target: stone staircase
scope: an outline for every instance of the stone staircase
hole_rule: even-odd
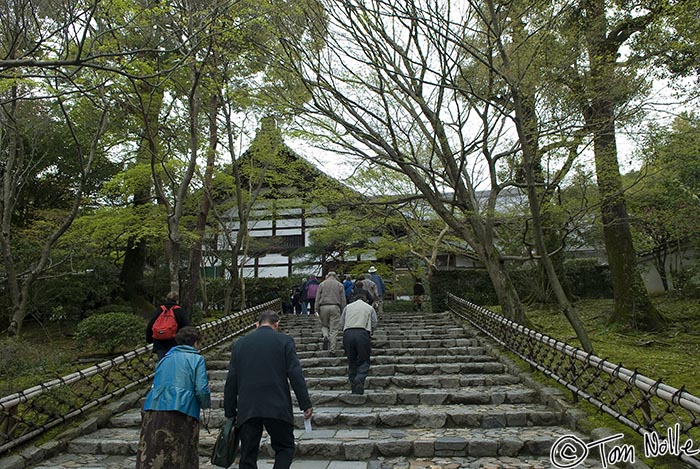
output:
[[[372,365],[363,396],[351,394],[341,344],[333,357],[321,349],[320,324],[315,316],[284,316],[280,329],[294,337],[314,407],[313,430],[305,433],[301,412],[295,408],[297,448],[294,468],[322,469],[447,468],[471,467],[506,468],[553,468],[549,458],[550,447],[557,438],[574,432],[565,426],[565,415],[562,409],[543,403],[550,400],[542,392],[526,385],[520,375],[511,373],[506,365],[492,354],[489,344],[472,329],[456,324],[449,314],[387,313],[381,316],[373,340]],[[140,409],[133,409],[111,419],[110,426],[73,440],[65,453],[33,466],[37,469],[97,468],[108,469],[133,468],[139,436]],[[224,416],[222,405],[230,343],[207,358],[213,404],[209,425],[212,433],[200,429],[201,468],[212,468],[207,459]],[[265,434],[262,443],[260,468],[272,468],[272,450]]]

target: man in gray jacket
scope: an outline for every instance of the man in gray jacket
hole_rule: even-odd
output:
[[[350,298],[350,302],[343,311],[340,318],[340,326],[343,330],[343,344],[348,361],[349,379],[352,394],[364,394],[364,384],[370,368],[371,342],[371,335],[377,323],[376,310],[366,301],[371,301],[368,294],[364,290],[360,290]]]
[[[319,285],[316,295],[315,311],[319,316],[321,322],[323,338],[322,350],[328,350],[331,355],[335,352],[339,327],[340,314],[346,305],[345,290],[343,284],[337,280],[337,274],[332,271],[326,275],[326,279]]]

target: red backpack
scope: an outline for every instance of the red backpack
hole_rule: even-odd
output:
[[[163,305],[161,305],[162,312],[159,314],[152,327],[153,340],[169,340],[174,339],[178,329],[178,324],[175,317],[174,310],[177,308],[181,308],[177,305],[173,305],[171,308],[167,308]]]

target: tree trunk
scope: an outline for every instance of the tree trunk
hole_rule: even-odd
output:
[[[143,134],[136,156],[136,164],[149,164],[159,151],[159,138],[160,114],[164,92],[162,87],[154,87],[142,82],[136,88],[136,94],[140,104],[139,108]],[[143,282],[146,263],[147,247],[145,240],[132,238],[127,241],[127,245],[120,275],[120,280],[123,291],[123,297],[126,301],[133,302],[145,292]],[[137,210],[151,203],[152,190],[149,182],[134,193],[133,208]]]
[[[491,281],[502,309],[502,315],[514,321],[519,324],[527,325],[527,321],[517,292],[507,272],[505,272],[500,255],[494,247],[490,245],[485,244],[477,249],[477,253],[481,261],[484,265]]]
[[[11,304],[11,309],[9,318],[10,322],[8,332],[12,336],[19,335],[23,321],[27,311],[26,293],[21,283],[16,267],[12,246],[12,219],[18,185],[17,176],[23,171],[24,155],[24,149],[16,118],[17,102],[17,89],[15,85],[11,91],[13,98],[9,107],[9,113],[2,116],[2,125],[5,129],[5,135],[7,139],[7,159],[2,170],[2,191],[0,201],[1,207],[0,244]]]
[[[515,115],[514,121],[522,154],[522,161],[523,177],[526,183],[527,193],[532,222],[532,231],[538,254],[539,264],[543,270],[561,309],[573,328],[583,347],[588,352],[592,352],[593,348],[585,330],[576,312],[569,301],[552,262],[545,240],[540,199],[538,192],[542,180],[539,159],[539,127],[535,107],[534,91],[523,84],[516,81],[511,69],[511,62],[509,54],[503,42],[503,38],[493,2],[489,0],[488,4],[497,45],[503,61],[505,76],[513,80],[508,82],[513,102],[513,108]],[[526,37],[522,23],[517,22],[514,37]]]
[[[653,253],[654,265],[658,272],[665,293],[669,291],[669,286],[668,277],[666,269],[666,262],[669,245],[665,241],[663,249],[658,249]]]
[[[124,259],[119,277],[122,288],[122,292],[123,298],[127,301],[132,302],[144,292],[143,284],[146,256],[146,243],[143,241],[137,241],[133,238],[128,240]]]
[[[170,202],[163,189],[161,180],[156,169],[155,159],[151,159],[152,176],[154,181],[159,202],[164,206],[168,214],[168,239],[166,243],[166,256],[168,260],[170,287],[171,291],[180,293],[180,266],[182,247],[182,240],[180,224],[184,210],[185,203],[188,193],[188,189],[193,177],[197,162],[199,139],[200,81],[202,71],[197,64],[190,64],[190,86],[187,103],[188,107],[189,138],[188,140],[189,160],[185,171],[174,195],[174,201]]]
[[[216,152],[218,141],[217,121],[218,101],[216,94],[212,94],[209,100],[209,146],[207,156],[207,160],[203,184],[203,189],[202,200],[197,218],[195,232],[197,238],[192,247],[189,265],[189,278],[182,304],[186,311],[193,311],[200,281],[202,266],[202,248],[208,216],[211,206],[211,200],[210,191],[213,178],[213,174]]]
[[[615,298],[614,310],[608,322],[626,329],[641,330],[655,330],[662,327],[664,320],[651,302],[637,267],[637,259],[633,244],[617,156],[615,109],[627,96],[618,89],[624,89],[616,61],[620,48],[635,29],[631,28],[614,35],[608,33],[610,28],[606,14],[606,2],[602,0],[586,0],[582,2],[587,20],[585,35],[590,63],[590,75],[588,79],[590,86],[589,99],[584,104],[582,110],[587,129],[593,136],[596,175],[600,196],[604,238]]]
[[[616,150],[614,117],[610,106],[600,106],[594,109],[590,121],[595,124],[594,145],[596,172],[601,200],[603,231],[615,298],[615,307],[607,322],[628,329],[649,331],[661,328],[664,322],[662,317],[651,302],[637,267],[637,257],[634,249],[623,192]]]

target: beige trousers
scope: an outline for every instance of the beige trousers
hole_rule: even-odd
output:
[[[337,338],[339,332],[340,316],[341,313],[339,305],[321,305],[319,308],[319,315],[323,337],[324,338],[328,338],[330,343],[329,348],[329,352],[332,352],[336,350]]]

